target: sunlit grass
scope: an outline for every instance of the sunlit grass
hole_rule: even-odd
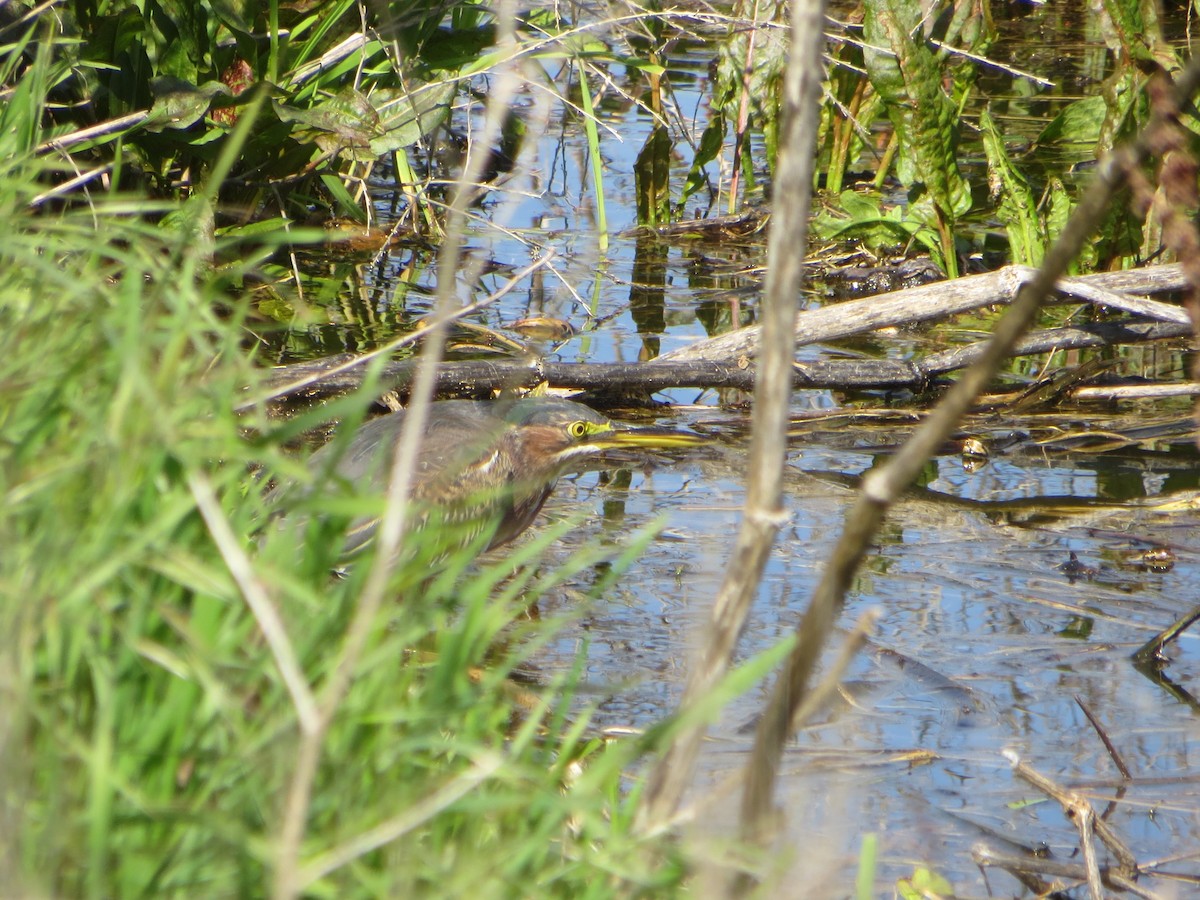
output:
[[[340,580],[329,575],[340,545],[333,529],[271,529],[260,550],[264,513],[256,466],[296,474],[299,468],[277,449],[274,423],[232,409],[255,374],[242,347],[241,300],[218,293],[200,260],[171,233],[99,203],[85,213],[34,217],[24,206],[32,173],[13,168],[0,190],[8,230],[0,252],[0,361],[3,515],[0,519],[0,623],[9,637],[2,662],[3,706],[4,882],[17,893],[71,896],[256,895],[269,891],[283,799],[292,775],[299,727],[296,695],[235,573],[239,557],[279,618],[307,689],[317,695],[337,663],[368,560]],[[301,857],[304,889],[316,896],[378,895],[523,893],[528,885],[571,896],[632,893],[677,883],[682,871],[670,848],[634,840],[622,788],[624,769],[641,747],[606,748],[587,728],[587,711],[573,701],[571,673],[517,689],[507,674],[550,638],[556,623],[526,620],[528,604],[588,561],[542,570],[536,560],[555,536],[550,532],[515,549],[513,559],[474,566],[460,556],[432,581],[427,570],[397,572],[395,598],[381,612],[324,741]],[[210,485],[217,502],[207,519],[198,510],[198,485]],[[217,546],[215,520],[237,538],[234,548]]]

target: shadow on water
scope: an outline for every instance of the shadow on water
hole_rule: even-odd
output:
[[[1190,764],[1197,751],[1197,704],[1188,701],[1200,672],[1200,643],[1189,633],[1174,648],[1167,683],[1138,669],[1130,655],[1150,637],[1200,603],[1200,504],[1155,504],[1198,489],[1200,463],[1185,436],[1160,447],[1131,447],[1122,454],[1052,453],[1029,441],[969,472],[957,451],[936,458],[922,482],[894,509],[856,578],[840,623],[846,629],[871,606],[882,613],[875,633],[837,700],[796,737],[787,755],[780,797],[802,896],[845,895],[865,832],[880,835],[880,886],[930,863],[966,894],[985,891],[969,851],[980,840],[1070,858],[1077,842],[1057,807],[1017,781],[1000,750],[1013,749],[1037,768],[1090,796],[1097,808],[1122,793],[1108,818],[1141,860],[1164,857],[1200,848],[1200,773]],[[500,330],[531,314],[566,318],[578,333],[555,350],[562,361],[623,361],[649,358],[754,317],[765,246],[761,241],[670,246],[644,237],[615,236],[607,253],[597,251],[583,138],[577,122],[551,120],[532,149],[537,161],[482,204],[468,242],[484,273],[460,286],[464,298],[478,299],[544,247],[559,255],[537,283],[480,314],[479,324]],[[681,420],[728,435],[719,449],[678,463],[563,479],[545,514],[584,520],[555,551],[564,555],[586,540],[616,541],[662,516],[664,531],[631,571],[563,631],[538,662],[547,671],[572,668],[580,646],[587,646],[586,678],[599,727],[647,727],[677,705],[738,525],[746,465],[742,414],[720,409],[721,397],[680,389],[665,393]],[[787,464],[788,523],[777,542],[740,648],[743,658],[763,650],[792,632],[820,574],[860,475],[898,442],[897,429],[844,423],[796,436]],[[287,337],[281,355],[364,349],[429,312],[434,278],[433,255],[401,247],[373,267],[354,268],[352,297],[334,305],[333,321]],[[600,107],[619,139],[605,143],[605,193],[614,230],[635,224],[635,162],[653,121],[641,107],[626,103]],[[746,729],[766,699],[767,684],[731,705],[706,744],[702,783],[714,786],[743,765],[752,736]],[[681,111],[701,109],[709,50],[693,42],[672,96]],[[1076,699],[1092,710],[1134,774],[1124,783]],[[851,404],[830,392],[807,392],[794,399],[797,415]],[[727,794],[698,823],[736,822],[736,798]],[[1052,116],[1055,106],[1009,98],[1012,110]],[[571,606],[571,593],[545,599],[543,615]],[[486,219],[502,209],[510,232],[499,232]],[[1149,547],[1169,551],[1169,564],[1146,561]],[[1005,875],[990,874],[1005,896],[1017,887]],[[1096,61],[1088,54],[1078,70],[1086,80]],[[1174,868],[1198,873],[1195,860]],[[700,838],[714,826],[693,824]]]

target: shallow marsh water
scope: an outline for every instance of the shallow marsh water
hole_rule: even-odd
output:
[[[937,458],[924,479],[890,514],[850,593],[840,624],[846,629],[869,607],[881,612],[870,647],[858,657],[841,699],[796,737],[786,758],[778,800],[788,826],[778,859],[795,896],[848,896],[864,833],[879,835],[878,891],[883,894],[918,865],[933,866],[967,896],[1020,894],[1020,885],[997,870],[983,878],[969,856],[974,843],[1046,845],[1058,859],[1074,859],[1075,833],[1056,806],[1016,779],[1000,750],[1013,749],[1036,769],[1090,796],[1098,810],[1120,793],[1109,820],[1141,861],[1192,854],[1169,868],[1200,874],[1200,705],[1191,699],[1200,670],[1200,642],[1190,633],[1175,647],[1166,685],[1137,669],[1130,655],[1150,637],[1200,603],[1200,506],[1157,511],[1144,500],[1198,488],[1200,465],[1184,440],[1164,452],[1098,454],[1002,453],[976,472],[967,471],[956,453]],[[462,285],[463,298],[475,299],[548,247],[559,254],[551,269],[479,315],[478,322],[499,330],[532,313],[562,317],[582,333],[549,351],[564,361],[623,361],[662,353],[754,316],[759,275],[750,270],[765,263],[764,243],[652,245],[614,234],[634,222],[633,163],[651,126],[649,116],[627,101],[603,104],[606,195],[613,243],[598,251],[584,140],[578,124],[551,117],[534,148],[533,176],[516,176],[482,206],[469,234],[470,257],[491,262],[496,273]],[[671,419],[724,436],[712,449],[619,472],[564,478],[544,515],[580,523],[550,554],[549,563],[587,541],[614,541],[660,518],[664,530],[627,574],[567,626],[536,663],[546,672],[570,668],[586,646],[586,701],[596,703],[596,727],[645,727],[678,703],[738,526],[746,465],[746,413],[713,394],[681,389],[659,396],[675,405]],[[776,545],[740,648],[744,659],[792,632],[814,588],[861,473],[876,465],[898,438],[893,431],[846,426],[796,439],[787,461],[787,524]],[[351,274],[360,291],[334,317],[339,324],[292,335],[282,357],[365,347],[428,311],[434,274],[427,255],[400,249],[373,269]],[[709,736],[694,800],[744,764],[767,683],[733,704]],[[707,52],[695,46],[668,66],[684,120],[703,109]],[[727,795],[689,827],[699,841],[733,832],[737,798]],[[1074,698],[1092,709],[1135,776],[1126,787]],[[1049,47],[1005,43],[992,56],[1034,70]],[[796,392],[797,416],[847,402],[831,392]],[[1171,548],[1175,561],[1168,569],[1140,568],[1130,554],[1150,546]],[[570,610],[573,592],[546,597],[542,615]],[[1074,552],[1091,571],[1073,578],[1061,568]],[[637,77],[615,70],[618,83],[636,93]],[[1005,501],[1048,497],[1032,511]],[[495,230],[491,218],[501,218],[520,238]],[[1087,422],[1097,409],[1079,408],[1075,420]],[[383,225],[393,200],[380,197]]]

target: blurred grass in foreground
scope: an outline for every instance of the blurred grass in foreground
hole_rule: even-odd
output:
[[[279,613],[306,679],[317,693],[336,663],[367,564],[340,581],[328,575],[337,539],[300,546],[292,529],[274,530],[260,553],[251,538],[261,519],[261,489],[250,474],[252,463],[294,473],[267,421],[235,416],[232,406],[256,377],[242,342],[239,300],[219,292],[195,241],[150,224],[136,200],[96,197],[91,207],[34,216],[27,206],[42,173],[28,155],[0,167],[0,214],[8,225],[0,250],[0,543],[0,627],[8,637],[1,660],[0,790],[0,880],[14,896],[259,896],[270,889],[275,844],[298,736],[297,713],[261,631],[196,505],[195,484],[211,483],[224,516]],[[325,741],[301,857],[310,896],[545,894],[588,896],[655,890],[677,882],[682,870],[671,852],[631,837],[621,772],[644,747],[588,742],[585,711],[571,707],[571,677],[530,689],[539,699],[531,706],[505,675],[553,634],[554,623],[523,620],[530,599],[578,571],[581,558],[559,571],[496,565],[472,569],[460,558],[426,588],[417,572],[396,573],[404,596],[384,606]],[[549,532],[516,552],[531,562],[555,536]]]

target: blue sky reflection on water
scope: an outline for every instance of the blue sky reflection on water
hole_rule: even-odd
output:
[[[916,491],[895,508],[855,581],[840,623],[844,629],[868,606],[882,612],[871,645],[855,662],[842,696],[797,737],[786,759],[780,798],[797,841],[828,840],[824,864],[844,874],[852,869],[864,827],[881,834],[881,878],[895,880],[921,861],[933,862],[961,888],[982,889],[968,852],[990,830],[1010,838],[1047,840],[1065,856],[1073,834],[1053,805],[1011,806],[1038,795],[1013,777],[999,750],[1013,748],[1038,769],[1093,796],[1100,809],[1116,789],[1116,769],[1072,698],[1079,695],[1099,717],[1138,777],[1156,780],[1127,790],[1111,821],[1146,859],[1195,845],[1198,802],[1191,765],[1197,734],[1194,712],[1136,669],[1129,656],[1153,633],[1200,602],[1200,543],[1194,514],[1166,519],[1118,504],[1064,514],[1033,526],[1007,524],[969,504],[1055,494],[1094,497],[1098,479],[1094,463],[1025,466],[1004,460],[967,475],[957,457],[942,457],[930,492]],[[646,726],[680,699],[690,660],[737,527],[743,449],[713,459],[684,462],[634,476],[631,490],[621,492],[621,532],[665,514],[665,536],[558,642],[562,665],[586,641],[589,647],[588,680],[600,696],[618,682],[625,687],[599,703],[598,726]],[[852,497],[852,485],[833,477],[868,469],[874,457],[806,445],[790,457],[788,504],[791,520],[780,535],[741,647],[743,658],[769,647],[796,626]],[[763,685],[733,704],[714,729],[703,764],[706,783],[715,784],[742,765],[752,737],[747,731],[766,696]],[[574,480],[555,497],[553,513],[589,515],[571,541],[585,541],[608,490],[590,475]],[[1123,552],[1157,538],[1174,546],[1177,564],[1167,572],[1142,571],[1125,564]],[[1181,641],[1171,677],[1196,675],[1200,646],[1190,634]],[[1060,568],[1073,549],[1096,573],[1072,582]],[[736,815],[735,799],[698,832]],[[1158,779],[1180,777],[1184,783],[1165,787]]]

